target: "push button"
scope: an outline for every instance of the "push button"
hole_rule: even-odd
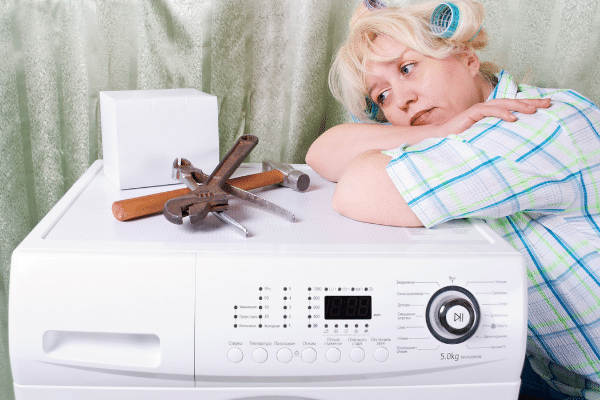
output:
[[[305,348],[302,353],[302,357],[303,361],[308,362],[306,363],[311,363],[315,361],[317,357],[317,354],[315,350],[311,348]]]
[[[457,304],[449,308],[445,316],[447,324],[456,331],[461,331],[470,324],[471,320],[470,316],[469,311],[465,306]]]
[[[233,348],[228,351],[227,357],[230,362],[234,363],[238,363],[242,361],[243,357],[243,352],[238,348]]]
[[[363,361],[365,356],[364,350],[361,348],[354,348],[350,353],[350,359],[353,361],[358,363],[359,362]]]
[[[292,360],[293,356],[293,355],[292,351],[288,348],[281,348],[277,353],[277,358],[280,362],[284,363],[288,363]]]
[[[264,363],[268,358],[268,354],[266,350],[262,348],[258,348],[253,351],[253,352],[252,356],[254,361],[258,363]]]
[[[339,349],[335,348],[330,348],[326,353],[326,359],[330,362],[334,363],[338,362],[341,358],[341,353]]]
[[[456,335],[466,334],[473,325],[474,315],[473,307],[470,302],[465,299],[457,298],[458,299],[453,299],[442,304],[439,311],[439,321],[446,331]]]
[[[389,356],[389,353],[387,349],[383,347],[380,347],[376,349],[374,353],[374,359],[379,362],[383,362],[387,360]]]

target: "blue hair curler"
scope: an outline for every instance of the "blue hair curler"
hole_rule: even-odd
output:
[[[387,121],[381,112],[381,110],[379,106],[368,97],[365,97],[366,107],[365,111],[369,119],[376,122],[381,123],[386,123]]]
[[[365,0],[364,3],[366,7],[370,10],[373,10],[386,8],[386,6],[382,1],[378,0]]]
[[[454,4],[450,2],[442,3],[435,8],[431,16],[430,25],[431,31],[436,35],[443,38],[450,38],[455,33],[459,23],[460,17],[460,13],[458,7]]]
[[[366,97],[365,96],[366,106],[366,110],[365,110],[368,117],[372,120],[377,120],[377,117],[380,109],[379,109],[378,105],[373,102],[370,98]]]

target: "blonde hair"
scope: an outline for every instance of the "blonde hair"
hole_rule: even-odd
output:
[[[435,35],[430,28],[430,18],[435,8],[442,3],[436,1],[399,8],[393,7],[367,10],[363,4],[358,7],[350,21],[350,32],[348,38],[338,51],[329,74],[329,84],[334,97],[344,105],[357,119],[367,122],[371,119],[366,111],[368,94],[366,79],[368,72],[366,66],[367,61],[384,62],[394,60],[398,55],[389,59],[384,59],[376,53],[373,42],[380,35],[386,36],[426,56],[442,59],[452,55],[458,55],[468,51],[484,49],[488,43],[486,31],[482,27],[484,11],[480,4],[470,0],[457,0],[452,2],[460,11],[460,20],[455,32],[450,38],[443,38]],[[497,68],[493,63],[482,63],[479,72],[486,79],[495,84]]]

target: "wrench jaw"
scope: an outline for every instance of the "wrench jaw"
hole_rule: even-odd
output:
[[[190,219],[190,223],[193,225],[197,225],[201,223],[205,219],[209,212],[218,212],[225,211],[228,206],[228,202],[225,197],[224,201],[220,200],[212,202],[195,203],[189,207],[188,212]]]
[[[172,172],[171,176],[173,180],[179,181],[179,160],[180,159],[176,158],[173,163],[172,168]]]
[[[181,158],[181,164],[177,158],[173,161],[172,172],[172,179],[184,184],[192,191],[197,190],[199,181],[198,183],[194,177],[194,173],[203,173],[200,169],[194,167],[190,161],[184,158]]]
[[[183,218],[187,215],[187,211],[184,215],[184,210],[178,202],[172,200],[178,200],[176,199],[172,199],[167,201],[163,207],[163,214],[168,221],[172,223],[180,225],[183,224]]]
[[[209,212],[211,207],[210,204],[205,202],[206,203],[198,203],[194,204],[189,207],[188,212],[191,224],[195,226],[201,223],[205,219]]]
[[[191,194],[172,199],[166,202],[163,208],[163,214],[168,221],[179,225],[183,224],[183,218],[189,216],[191,224],[196,225],[202,222],[206,217],[209,212],[215,212],[227,210],[228,205],[228,200],[226,194],[207,195],[206,193],[191,193]]]
[[[180,173],[185,171],[187,165],[191,164],[188,159],[182,158],[181,159],[181,163],[180,163],[178,158],[176,158],[173,163],[172,170],[172,179],[176,180],[181,182],[182,174]]]

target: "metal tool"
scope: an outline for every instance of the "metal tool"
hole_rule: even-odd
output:
[[[305,173],[294,168],[288,164],[265,160],[262,164],[262,172],[255,174],[229,179],[229,183],[234,186],[244,187],[246,190],[276,184],[287,187],[299,192],[306,191],[310,184],[310,177]]]
[[[204,220],[208,212],[221,212],[227,209],[228,203],[227,193],[222,190],[222,186],[239,166],[245,158],[258,143],[258,138],[251,135],[246,135],[239,138],[234,145],[220,162],[210,176],[204,181],[200,183],[195,180],[192,173],[196,170],[188,160],[182,159],[180,166],[176,159],[173,168],[173,177],[186,185],[191,191],[190,193],[167,201],[163,208],[163,213],[170,222],[182,225],[184,216],[189,216],[192,224],[196,224]]]
[[[224,213],[228,205],[227,193],[245,200],[252,202],[293,222],[296,220],[294,215],[288,211],[253,194],[228,184],[227,180],[258,142],[258,137],[247,135],[240,138],[215,169],[209,177],[185,159],[181,159],[181,165],[176,158],[173,166],[173,177],[186,185],[192,192],[176,198],[168,200],[163,207],[163,214],[171,223],[182,224],[184,217],[189,215],[192,224],[196,224],[202,221],[209,212],[213,212],[216,217],[247,237],[248,233],[247,229]]]
[[[270,211],[292,222],[297,222],[294,214],[285,209],[255,195],[230,183],[234,180],[232,179],[222,185],[222,189],[229,194],[258,205],[269,211]],[[204,182],[208,177],[208,175],[204,174],[201,170],[197,169],[193,172],[194,179],[198,182]],[[261,188],[262,186],[256,186]]]
[[[249,201],[248,197],[257,197],[255,203],[265,201],[246,191],[276,184],[287,187],[300,192],[305,191],[309,187],[310,179],[307,174],[295,169],[288,164],[265,161],[262,166],[264,172],[229,179],[221,188],[228,193]],[[165,203],[170,199],[191,193],[190,187],[133,198],[115,201],[112,206],[112,212],[115,218],[120,221],[125,221],[152,215],[162,211]],[[194,167],[190,172],[194,175],[194,179],[198,184],[203,182],[209,177]],[[284,213],[271,210],[285,217]],[[264,204],[259,205],[271,209]]]

